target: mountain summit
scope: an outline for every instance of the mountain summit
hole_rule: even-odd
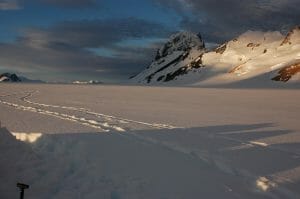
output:
[[[16,74],[6,73],[2,73],[4,74],[0,74],[0,82],[21,82],[21,80]]]
[[[168,82],[176,78],[176,76],[187,73],[187,71],[194,67],[197,68],[201,66],[201,64],[195,65],[189,65],[192,61],[196,61],[196,57],[200,54],[204,54],[205,46],[204,42],[202,39],[200,34],[197,35],[189,32],[181,32],[171,36],[169,40],[158,50],[154,60],[148,68],[133,78],[133,81],[149,83],[158,82]]]
[[[173,54],[175,51],[188,52],[192,50],[192,49],[196,49],[200,50],[206,47],[205,46],[205,45],[200,34],[196,35],[190,32],[179,32],[179,33],[172,35],[168,41],[159,49],[158,50],[155,59],[156,61],[160,59],[168,56]]]
[[[44,83],[43,81],[39,80],[32,80],[22,76],[19,76],[15,74],[7,73],[2,73],[4,74],[0,74],[0,83],[3,82],[9,82],[14,83],[18,82],[33,83]]]

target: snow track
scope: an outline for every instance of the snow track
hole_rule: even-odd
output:
[[[62,120],[71,121],[86,126],[96,129],[102,132],[107,132],[112,131],[123,132],[127,130],[131,130],[138,126],[144,126],[152,128],[163,129],[173,129],[178,127],[173,126],[164,124],[150,123],[122,118],[117,117],[100,113],[94,112],[88,109],[68,106],[63,106],[55,105],[40,103],[29,100],[29,99],[35,93],[39,91],[28,91],[24,92],[16,93],[5,95],[0,96],[0,98],[7,97],[11,97],[21,95],[21,97],[17,98],[21,103],[13,103],[8,101],[0,100],[0,103],[14,108],[19,110],[32,112],[50,116],[58,118]],[[25,106],[25,104],[29,104],[32,106]],[[74,114],[70,114],[71,111]]]

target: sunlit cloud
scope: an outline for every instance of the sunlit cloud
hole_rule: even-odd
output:
[[[265,177],[260,177],[256,180],[256,184],[257,188],[261,190],[261,191],[265,191],[265,192],[269,190],[271,188],[276,186],[276,184]]]

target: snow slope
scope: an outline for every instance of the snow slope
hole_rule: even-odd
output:
[[[1,198],[17,198],[19,194],[14,184],[19,180],[30,184],[31,188],[25,192],[26,197],[31,198],[134,198],[176,198],[202,196],[218,198],[223,197],[230,198],[234,195],[227,186],[241,182],[237,177],[231,177],[227,174],[215,171],[191,156],[179,153],[152,143],[140,142],[130,135],[123,136],[116,134],[88,134],[66,135],[45,135],[35,143],[31,144],[23,143],[14,139],[6,129],[0,129],[1,143],[1,148],[4,149],[0,156],[2,162],[1,167],[1,179],[7,183],[0,185]],[[263,196],[250,190],[244,190],[245,198],[263,198]],[[242,186],[239,186],[239,193]]]
[[[133,82],[138,82],[146,84],[185,85],[222,85],[235,83],[239,84],[244,81],[253,84],[263,85],[272,83],[278,85],[275,81],[300,84],[299,74],[300,70],[299,66],[300,62],[300,27],[295,27],[285,36],[278,32],[267,32],[249,31],[234,39],[220,46],[213,51],[205,52],[203,48],[199,51],[195,51],[193,55],[180,64],[172,64],[165,68],[161,68],[160,62],[155,61],[148,69],[146,69],[133,79]],[[172,55],[167,58],[167,64],[178,57],[176,50]],[[150,82],[148,77],[155,71],[155,77]],[[171,74],[173,78],[156,78],[159,77],[166,77]]]
[[[85,198],[89,199],[100,198],[146,198],[222,198],[226,199],[239,198],[290,198],[295,199],[299,198],[300,167],[300,128],[298,124],[299,112],[299,105],[298,101],[300,94],[298,90],[279,89],[253,90],[229,89],[177,88],[110,86],[26,84],[1,84],[0,89],[0,120],[10,131],[0,128],[0,177],[4,183],[0,183],[0,199],[18,198],[19,192],[16,187],[16,182],[29,183],[30,189],[25,192],[25,198],[39,199],[56,198]]]

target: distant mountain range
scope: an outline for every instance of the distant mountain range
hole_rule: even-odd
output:
[[[90,80],[88,81],[73,81],[72,84],[86,85],[85,84],[87,85],[94,84],[102,84],[104,83],[96,80]]]
[[[0,84],[1,82],[12,83],[42,83],[46,83],[46,82],[39,80],[35,80],[29,79],[25,77],[16,75],[17,74],[7,73],[2,73],[4,74],[0,74]],[[90,80],[88,81],[74,81],[70,83],[72,84],[89,85],[102,84],[104,83],[96,80]],[[58,83],[66,83],[64,82],[55,82]],[[50,83],[52,82],[47,82]]]
[[[183,32],[172,35],[167,43],[158,50],[153,62],[147,68],[137,75],[131,78],[131,82],[135,83],[155,85],[230,85],[247,84],[251,85],[282,84],[300,84],[300,25],[289,31],[288,35],[283,35],[279,32],[269,32],[249,31],[232,40],[227,42],[212,50],[206,49],[204,42],[199,33],[198,35],[188,32]]]
[[[0,83],[3,82],[12,82],[16,83],[17,82],[34,83],[44,83],[43,81],[39,80],[32,80],[22,76],[17,76],[16,74],[6,73],[2,73],[4,74],[0,74]]]

